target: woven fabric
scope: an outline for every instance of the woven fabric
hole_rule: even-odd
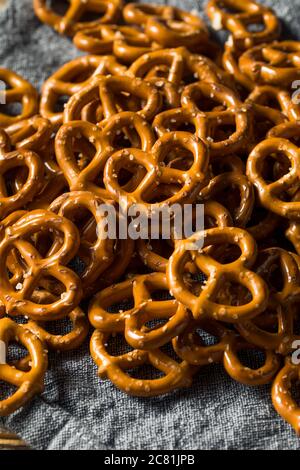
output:
[[[192,388],[162,398],[144,399],[127,397],[107,381],[101,381],[97,376],[97,369],[88,353],[88,342],[78,351],[50,356],[49,370],[47,374],[45,392],[24,408],[8,418],[0,420],[0,424],[15,432],[37,449],[178,449],[182,450],[203,449],[300,449],[299,441],[293,431],[274,411],[271,402],[270,387],[250,388],[235,383],[227,376],[219,365],[203,368],[196,379]],[[39,89],[45,79],[64,63],[80,54],[68,38],[60,37],[50,28],[42,24],[35,18],[31,0],[7,0],[5,8],[0,10],[0,64],[21,74]],[[298,37],[300,24],[300,0],[264,0],[265,4],[272,5],[284,22],[286,33]],[[202,10],[204,1],[177,1],[178,5],[188,10]]]

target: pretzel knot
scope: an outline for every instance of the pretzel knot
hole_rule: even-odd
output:
[[[0,285],[1,299],[5,306],[8,314],[14,316],[26,316],[33,320],[54,320],[63,318],[78,306],[82,296],[82,289],[80,280],[76,274],[65,266],[72,260],[78,250],[80,242],[78,230],[69,220],[50,212],[42,210],[36,210],[26,214],[11,226],[6,228],[4,237],[0,244],[0,255],[3,263],[0,268],[1,276]],[[39,304],[32,298],[34,290],[45,280],[54,278],[62,286],[64,290],[58,299],[51,303]],[[22,265],[23,275],[22,283],[14,285],[11,281],[7,267],[8,257],[12,252],[16,253]],[[33,242],[35,235],[43,234],[53,240],[46,254],[41,254]]]
[[[0,90],[1,95],[0,106],[0,111],[2,107],[2,112],[0,112],[0,127],[5,128],[30,117],[37,113],[38,109],[38,94],[34,87],[19,75],[7,69],[0,68],[0,80],[7,85],[6,90]],[[6,106],[15,103],[20,103],[22,106],[21,112],[16,115],[11,115],[6,112]],[[5,94],[2,96],[2,91]]]
[[[258,195],[263,206],[275,213],[284,217],[295,219],[299,219],[299,202],[295,201],[289,201],[291,198],[288,191],[296,192],[299,188],[300,156],[298,147],[286,139],[273,137],[266,140],[257,145],[248,158],[247,167],[247,174],[250,181],[255,185],[258,190]],[[288,168],[282,177],[277,178],[275,173],[275,182],[269,182],[264,176],[264,169],[268,159],[274,162],[279,161],[282,155],[289,161]]]
[[[6,128],[6,132],[10,139],[11,145],[17,149],[22,148],[28,149],[37,152],[44,150],[49,143],[53,132],[53,127],[48,119],[46,119],[38,115],[34,116],[34,117],[21,121]]]
[[[197,234],[186,240],[178,242],[174,252],[169,261],[167,274],[170,290],[176,299],[191,310],[195,319],[210,318],[226,322],[235,323],[256,317],[266,308],[268,301],[268,290],[264,281],[255,273],[248,269],[255,263],[257,250],[255,241],[246,231],[236,228],[213,228]],[[203,247],[227,244],[238,246],[242,254],[234,261],[224,264],[216,260],[201,250],[196,251],[200,241],[204,239]],[[226,282],[238,284],[248,290],[251,294],[251,300],[241,305],[227,305],[218,301],[218,296]],[[198,286],[199,293],[190,291],[184,277],[184,267],[188,261],[193,261],[199,271],[208,278],[204,286]]]
[[[124,76],[110,76],[106,77],[102,76],[98,76],[90,80],[89,84],[71,97],[65,109],[64,116],[64,122],[67,122],[81,119],[84,108],[94,102],[101,107],[102,113],[102,119],[110,117],[121,111],[135,111],[149,122],[160,111],[162,103],[162,98],[157,88],[148,82]],[[93,121],[96,123],[102,120],[97,118]]]
[[[38,193],[42,186],[44,174],[44,170],[42,162],[37,154],[28,150],[21,148],[10,153],[10,141],[8,135],[2,130],[0,130],[0,218],[2,219],[11,213],[19,209],[24,207],[27,203],[31,202]],[[7,177],[7,174],[12,170],[16,170],[21,168],[28,168],[28,173],[27,178],[23,184],[11,196],[9,186],[10,182]]]
[[[223,28],[229,30],[233,35],[235,45],[240,49],[248,49],[258,44],[274,41],[280,36],[281,28],[279,20],[272,10],[261,5],[252,0],[209,0],[207,7],[207,13],[215,30],[219,30]],[[263,24],[263,30],[255,31],[249,31],[249,25]],[[233,10],[227,13],[226,8]]]
[[[283,114],[291,121],[296,121],[300,119],[300,109],[299,105],[295,104],[291,98],[290,94],[288,91],[275,87],[264,85],[266,86],[256,86],[245,102],[250,103],[254,103],[265,107],[269,107],[271,113],[271,108],[274,108],[274,102],[277,102]]]
[[[30,357],[30,369],[26,372],[19,370],[15,367],[8,364],[0,364],[0,379],[17,388],[16,392],[7,398],[0,401],[0,416],[6,416],[12,413],[25,404],[36,394],[41,393],[44,387],[44,379],[48,364],[47,355],[41,342],[37,337],[23,326],[7,318],[0,319],[0,340],[5,343],[7,349],[10,342],[16,342],[20,343],[28,350]]]
[[[108,160],[105,168],[104,177],[104,181],[107,189],[111,195],[116,200],[122,200],[125,207],[135,204],[141,204],[147,212],[163,207],[170,206],[176,203],[182,204],[182,203],[194,200],[196,195],[205,183],[205,173],[208,167],[208,154],[207,149],[201,140],[189,133],[183,132],[172,132],[164,135],[155,143],[150,152],[145,152],[135,148],[121,150],[113,154]],[[118,175],[122,169],[129,169],[140,164],[145,170],[145,175],[135,188],[130,193],[119,184]],[[186,150],[192,155],[192,164],[188,170],[183,170],[167,167],[165,161],[169,156],[170,152],[177,149]],[[167,196],[162,202],[155,202],[155,197],[158,185],[173,184],[179,185],[178,192],[170,197]],[[154,200],[153,204],[150,199]]]
[[[168,291],[166,276],[162,273],[154,273],[150,274],[137,276],[135,278],[107,288],[97,294],[90,305],[89,314],[90,321],[95,328],[105,332],[121,332],[125,330],[125,336],[126,340],[132,347],[140,349],[151,350],[158,348],[166,344],[173,338],[185,329],[190,319],[190,316],[186,308],[173,299],[157,300],[153,296],[155,292],[163,290]],[[110,308],[118,302],[124,302],[125,299],[132,300],[134,304],[132,308],[126,308],[118,313],[109,313]],[[163,326],[158,326],[151,328],[145,324],[155,320],[167,320]]]
[[[247,75],[250,79],[259,84],[267,84],[281,87],[282,88],[289,89],[293,81],[299,79],[300,75],[300,66],[299,68],[300,59],[299,55],[300,51],[300,43],[295,41],[285,41],[269,44],[265,44],[257,46],[244,53],[239,60],[239,65],[242,72]]]
[[[33,6],[36,14],[41,21],[53,27],[58,33],[72,36],[77,32],[83,29],[95,26],[102,23],[113,23],[119,18],[122,5],[122,0],[87,0],[83,1],[79,0],[68,0],[70,5],[64,16],[61,16],[47,6],[47,0],[33,0]],[[99,19],[92,21],[84,21],[84,13],[92,13],[99,14]]]
[[[108,378],[120,389],[129,395],[145,397],[157,396],[165,394],[177,389],[190,386],[192,381],[192,375],[195,371],[195,368],[191,366],[185,361],[178,363],[160,350],[156,349],[150,351],[136,350],[117,356],[112,356],[107,352],[106,345],[110,335],[99,330],[95,330],[92,336],[90,346],[91,354],[98,367],[99,376],[103,378]],[[158,371],[164,373],[163,377],[150,379],[144,379],[134,378],[130,376],[130,371],[139,368],[144,365],[151,365]]]

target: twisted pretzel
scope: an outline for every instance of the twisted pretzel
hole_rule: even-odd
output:
[[[264,84],[276,86],[287,89],[291,86],[292,82],[300,78],[300,74],[299,61],[300,43],[295,41],[285,41],[281,42],[275,42],[271,44],[265,44],[257,46],[244,53],[239,60],[239,66],[242,72],[247,75],[250,79],[259,84]]]
[[[6,132],[10,138],[11,145],[17,149],[22,148],[28,149],[36,152],[40,152],[46,148],[50,141],[53,132],[53,128],[50,122],[46,119],[38,115],[23,121],[21,121],[6,128]]]
[[[78,251],[79,245],[79,234],[75,226],[68,220],[53,213],[41,210],[37,210],[27,213],[11,226],[6,229],[4,237],[0,244],[0,251],[3,262],[0,268],[1,276],[0,283],[1,299],[5,306],[8,314],[12,316],[22,315],[34,320],[51,320],[61,319],[76,308],[82,296],[82,290],[79,278],[73,271],[65,267]],[[32,294],[41,281],[49,276],[56,279],[64,286],[65,290],[54,303],[39,304],[32,299]],[[6,267],[8,258],[13,249],[23,258],[23,284],[13,286]],[[51,232],[60,238],[59,246],[54,245],[55,249],[50,249],[46,255],[42,255],[33,244],[32,237],[38,233],[43,233],[51,236]]]
[[[34,395],[42,392],[44,387],[44,378],[48,363],[47,359],[47,355],[40,340],[33,334],[23,326],[16,323],[8,318],[0,319],[0,338],[5,344],[7,349],[9,342],[15,341],[22,344],[28,351],[30,355],[30,367],[29,371],[25,372],[18,370],[14,367],[8,364],[0,364],[0,376],[1,380],[10,384],[16,387],[17,391],[6,399],[0,401],[0,416],[6,416],[12,413],[27,403]]]
[[[229,30],[233,35],[234,41],[237,47],[241,49],[248,49],[258,44],[273,41],[279,37],[281,30],[281,26],[279,20],[272,10],[252,0],[210,0],[207,5],[206,11],[212,23],[213,28],[218,30],[223,28]],[[263,31],[249,31],[249,26],[259,24],[264,26]],[[226,12],[225,8],[233,9],[233,12]]]
[[[253,103],[274,108],[274,100],[278,105],[282,113],[286,115],[290,121],[296,121],[300,119],[300,109],[299,105],[295,104],[291,98],[290,94],[288,91],[278,88],[270,86],[257,86],[248,97],[246,101],[249,103]],[[268,105],[271,101],[271,106]]]
[[[33,5],[35,13],[42,22],[52,27],[60,34],[71,36],[80,31],[86,28],[92,27],[102,23],[113,23],[119,18],[122,5],[122,0],[69,0],[70,6],[64,16],[61,16],[47,6],[46,0],[33,0]],[[99,15],[99,19],[92,21],[84,21],[83,18],[85,13],[92,12]]]
[[[288,140],[280,138],[270,138],[257,145],[248,158],[247,167],[247,174],[250,181],[255,185],[258,190],[258,195],[262,205],[276,214],[290,218],[299,218],[299,202],[287,201],[282,197],[287,194],[288,190],[296,185],[296,189],[299,186],[300,156],[298,148]],[[270,183],[264,179],[262,172],[267,158],[272,159],[276,161],[276,156],[280,153],[284,155],[290,163],[289,168],[285,174],[274,182]]]
[[[246,231],[236,228],[211,228],[203,232],[204,240],[204,248],[211,245],[230,243],[240,248],[241,254],[237,260],[223,265],[207,254],[190,250],[191,244],[196,246],[201,234],[197,234],[186,240],[178,242],[168,264],[167,275],[170,289],[176,299],[191,310],[195,319],[208,318],[233,323],[253,318],[266,309],[268,301],[268,290],[264,281],[256,274],[249,270],[256,260],[256,245],[254,240]],[[246,288],[251,294],[252,300],[242,305],[227,305],[218,302],[217,296],[225,281],[234,282]],[[198,269],[206,275],[208,279],[198,295],[190,291],[184,280],[184,267],[188,260],[193,260]]]
[[[0,68],[0,80],[4,82],[8,86],[4,93],[4,100],[5,104],[1,113],[0,114],[0,127],[5,128],[30,117],[37,113],[38,109],[38,96],[37,92],[33,86],[19,75],[8,69]],[[20,113],[15,116],[9,114],[6,110],[5,105],[14,104],[16,103],[21,103],[22,109]],[[3,107],[0,103],[0,109]]]

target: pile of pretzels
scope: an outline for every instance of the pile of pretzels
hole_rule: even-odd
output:
[[[300,433],[300,409],[293,395],[293,386],[300,378],[300,367],[295,360],[295,345],[300,346],[299,318],[300,288],[300,105],[294,94],[300,75],[300,42],[280,41],[280,23],[273,11],[250,0],[209,0],[206,10],[214,28],[227,30],[230,34],[224,50],[212,38],[201,17],[171,6],[134,3],[123,5],[121,0],[68,0],[68,10],[62,15],[52,10],[45,0],[33,0],[34,10],[42,22],[71,37],[77,47],[87,53],[62,66],[44,84],[40,94],[26,80],[10,70],[0,69],[0,80],[6,82],[5,105],[0,105],[0,334],[1,343],[19,342],[28,350],[28,356],[0,365],[0,379],[16,387],[16,391],[0,402],[0,416],[11,414],[43,389],[48,350],[61,352],[77,348],[86,340],[91,325],[94,329],[89,346],[101,378],[106,378],[127,394],[145,397],[161,395],[190,385],[201,368],[219,362],[233,379],[250,387],[272,383],[272,401],[278,413]],[[98,209],[103,202],[117,208],[121,200],[128,210],[135,204],[142,204],[147,213],[176,204],[204,205],[204,245],[199,249],[189,249],[199,237],[199,232],[186,239],[154,240],[103,237],[97,228],[104,216]],[[264,359],[258,368],[245,365],[242,352],[261,352]],[[64,319],[72,322],[71,332],[55,335],[50,327]],[[11,105],[18,102],[20,110],[11,114]]]

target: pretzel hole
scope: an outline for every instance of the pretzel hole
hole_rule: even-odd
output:
[[[257,33],[265,31],[266,27],[264,22],[258,22],[256,23],[250,23],[245,25],[248,32],[251,33]]]
[[[87,22],[98,22],[104,15],[106,11],[106,6],[104,5],[98,4],[94,4],[94,5],[89,7],[89,5],[87,8],[80,17],[80,22],[84,23]]]
[[[52,10],[57,14],[64,17],[70,7],[70,2],[65,0],[46,0],[46,7]]]
[[[56,113],[60,113],[64,112],[64,110],[70,98],[70,95],[56,95],[56,97],[54,107],[54,112]]]
[[[264,351],[258,349],[246,348],[238,351],[237,354],[238,358],[243,366],[249,368],[253,370],[255,370],[259,369],[265,365],[266,357],[266,355]]]
[[[16,167],[5,172],[2,176],[4,182],[6,193],[6,197],[10,197],[18,193],[23,186],[26,182],[28,177],[29,171],[27,167],[22,165],[21,162],[18,166],[16,162]]]
[[[130,165],[128,164],[119,170],[117,175],[118,177],[117,181],[119,186],[123,188],[126,187],[126,191],[130,193],[135,191],[145,175],[146,175],[146,170],[143,166],[138,164],[134,162],[131,162]]]
[[[234,5],[234,2],[231,3],[230,1],[222,2],[224,1],[218,1],[217,4],[218,8],[222,10],[222,12],[229,14],[238,15],[236,14],[244,13],[244,11],[242,8],[238,8],[238,6]]]
[[[300,380],[294,380],[296,381],[292,381],[291,385],[290,394],[292,398],[295,402],[298,408],[299,406],[300,408]]]
[[[267,310],[267,311],[260,315],[254,319],[254,323],[261,329],[269,333],[274,333],[275,335],[278,331],[278,316],[272,312],[271,312]]]
[[[103,306],[109,313],[114,314],[114,313],[117,314],[123,311],[124,312],[130,310],[134,308],[134,301],[132,297],[130,298],[123,298],[121,301],[115,302],[105,307]]]
[[[200,111],[205,112],[220,111],[225,111],[226,107],[220,102],[216,99],[215,98],[207,97],[197,91],[195,91],[192,98],[194,103]]]
[[[280,152],[276,152],[269,155],[264,159],[261,171],[261,174],[264,180],[269,184],[277,181],[281,178],[286,175],[290,172],[291,164],[290,160],[284,153]]]
[[[11,103],[2,104],[0,105],[1,113],[5,114],[12,117],[16,117],[21,115],[22,114],[22,110],[23,108],[22,103],[18,102],[9,102]]]
[[[229,139],[236,131],[236,126],[231,124],[222,124],[217,126],[213,126],[210,130],[208,138],[210,137],[213,141],[218,142],[220,142]]]
[[[124,336],[120,334],[116,334],[118,335],[111,335],[107,340],[105,347],[108,354],[115,357],[125,354],[126,354],[134,350],[126,341]]]
[[[169,290],[167,289],[156,289],[156,290],[151,292],[151,296],[152,300],[157,301],[163,301],[174,300],[174,297],[171,295]]]
[[[21,343],[17,342],[13,341],[15,342],[10,343],[7,349],[6,362],[7,364],[15,366],[18,361],[20,361],[28,356],[28,351]]]
[[[129,128],[125,128],[117,130],[114,136],[112,143],[112,147],[113,147],[115,151],[126,148],[130,147],[137,148],[142,148],[142,145],[141,140],[139,135],[135,129],[131,127],[127,127]]]
[[[45,322],[41,325],[46,332],[49,333],[54,336],[64,336],[72,332],[74,328],[74,326],[69,317],[66,317],[60,320]]]
[[[161,371],[160,370],[155,368],[152,364],[146,364],[142,365],[133,369],[128,370],[127,372],[129,376],[135,379],[146,380],[152,380],[159,379],[165,376],[165,374]]]
[[[194,157],[192,152],[187,149],[183,148],[179,146],[174,146],[174,147],[168,154],[165,159],[165,164],[169,167],[175,169],[186,171],[190,170],[194,163]]]
[[[232,263],[238,260],[242,256],[242,252],[240,247],[238,244],[230,243],[225,243],[227,244],[222,243],[218,244],[217,243],[213,245],[213,249],[212,250],[211,249],[209,254],[211,258],[212,258],[219,263],[224,265]]]
[[[5,382],[0,379],[0,401],[5,400],[10,397],[17,391],[17,387],[7,383],[8,382]]]
[[[32,295],[32,297],[36,303],[46,304],[50,304],[54,302],[59,297],[63,297],[66,288],[65,288],[64,284],[54,277],[52,276],[45,276],[37,281],[36,290]]]
[[[219,343],[219,339],[215,336],[200,328],[196,328],[195,332],[199,338],[201,344],[208,347],[211,346],[215,345]]]
[[[244,286],[240,284],[230,281],[224,280],[222,285],[222,289],[219,289],[214,297],[214,301],[220,305],[233,306],[242,306],[248,304],[252,300],[252,296],[249,290]]]

